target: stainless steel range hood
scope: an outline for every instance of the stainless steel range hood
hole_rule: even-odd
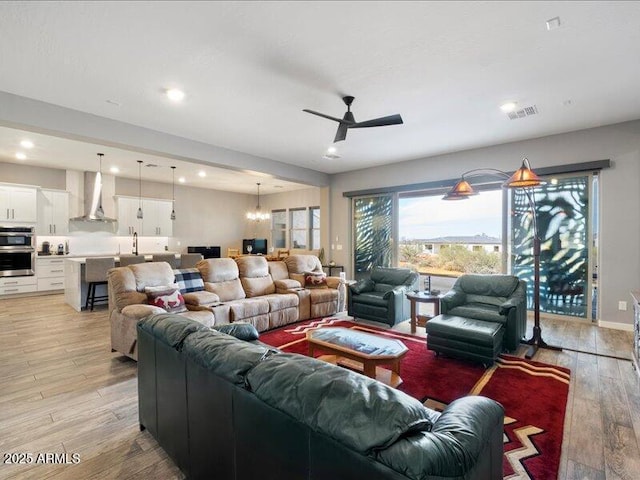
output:
[[[84,172],[84,215],[69,219],[69,231],[74,232],[82,231],[89,232],[96,232],[117,233],[117,221],[116,219],[105,216],[102,207],[102,176],[100,172]]]

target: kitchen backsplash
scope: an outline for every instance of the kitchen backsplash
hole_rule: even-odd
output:
[[[36,245],[37,251],[42,251],[42,242],[49,241],[52,253],[56,253],[59,244],[64,245],[67,241],[69,245],[69,253],[74,255],[105,254],[133,253],[133,240],[132,236],[111,236],[95,234],[89,234],[80,236],[37,236],[36,241]],[[157,253],[165,251],[165,246],[168,246],[168,237],[138,237],[138,253]]]

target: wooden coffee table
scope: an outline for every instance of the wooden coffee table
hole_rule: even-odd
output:
[[[313,357],[317,348],[329,354],[317,357],[321,360],[334,364],[339,365],[362,372],[367,376],[375,379],[395,388],[403,382],[400,376],[400,361],[408,351],[407,347],[400,341],[351,329],[339,327],[329,327],[308,331],[306,335],[309,346],[309,355]],[[390,370],[382,367],[381,365],[389,366]]]

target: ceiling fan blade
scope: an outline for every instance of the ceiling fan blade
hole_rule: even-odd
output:
[[[399,114],[395,114],[390,116],[382,117],[375,119],[359,122],[349,125],[349,128],[360,128],[373,127],[403,124],[403,120]]]
[[[345,120],[330,116],[322,113],[307,109],[303,109],[303,111],[311,114],[335,121],[341,124],[346,124],[350,122],[345,121]]]
[[[338,128],[334,139],[334,143],[345,140],[347,132],[347,131],[349,127],[350,126],[345,123],[341,123]]]

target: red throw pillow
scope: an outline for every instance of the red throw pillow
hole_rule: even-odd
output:
[[[309,289],[320,288],[328,288],[326,277],[326,274],[321,272],[305,272],[304,274],[305,282],[304,287]]]
[[[186,311],[185,301],[178,288],[174,286],[160,286],[158,287],[146,287],[145,292],[147,296],[147,300],[148,304],[162,308],[168,312],[175,313]]]

